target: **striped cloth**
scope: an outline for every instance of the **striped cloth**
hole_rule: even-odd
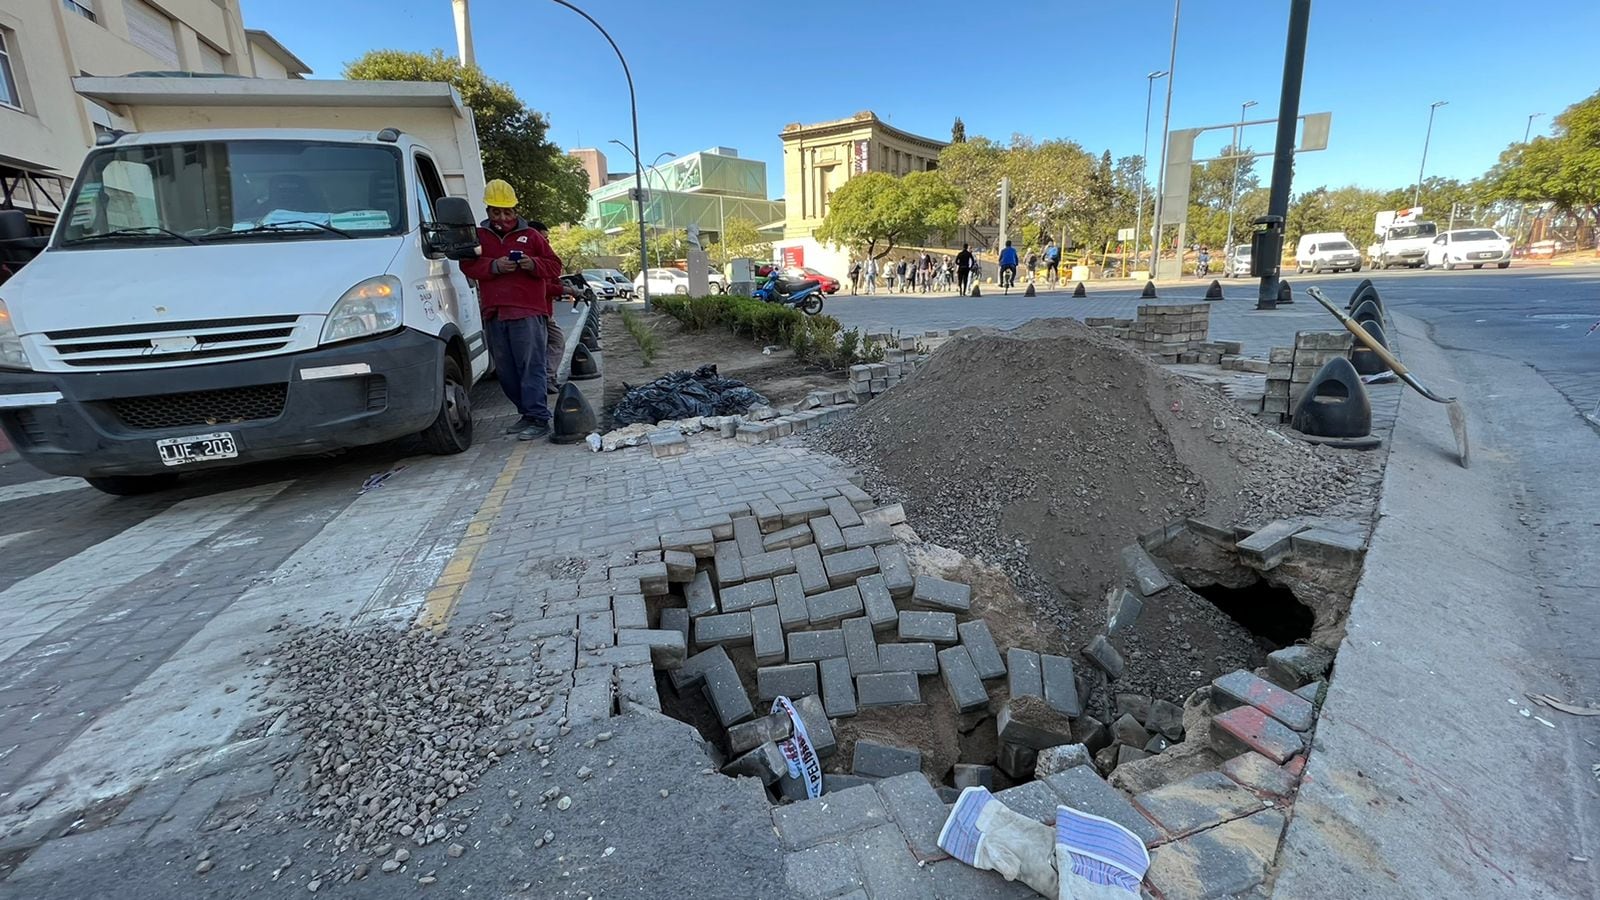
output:
[[[1150,861],[1148,852],[1140,838],[1123,826],[1113,821],[1065,806],[1059,806],[1057,810],[1056,841],[1058,849],[1065,851],[1074,874],[1094,884],[1119,887],[1136,896]]]

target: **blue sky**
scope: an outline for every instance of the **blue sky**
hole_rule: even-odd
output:
[[[1126,0],[1098,3],[1029,0],[993,5],[933,0],[893,7],[870,0],[577,0],[609,30],[628,57],[638,93],[643,156],[727,146],[767,162],[770,194],[783,194],[779,132],[785,123],[823,121],[870,109],[906,130],[946,140],[955,115],[964,118],[969,135],[1063,137],[1121,156],[1140,152],[1148,71],[1167,69],[1172,0]],[[1484,171],[1507,144],[1520,140],[1530,112],[1538,135],[1562,109],[1600,89],[1600,68],[1582,45],[1600,32],[1600,1],[1548,0],[1523,8],[1498,0],[1314,0],[1301,110],[1333,112],[1330,149],[1300,157],[1294,190],[1349,184],[1380,188],[1404,186],[1416,180],[1430,103],[1439,99],[1426,173],[1468,179]],[[477,62],[551,119],[551,137],[564,147],[605,147],[613,172],[632,167],[626,153],[606,141],[629,138],[628,96],[620,68],[602,36],[578,15],[548,0],[472,0]],[[1184,0],[1171,111],[1174,129],[1235,121],[1244,100],[1259,100],[1251,118],[1273,118],[1280,89],[1288,0]],[[450,0],[242,0],[247,27],[268,29],[323,77],[338,77],[344,63],[374,48],[455,50]],[[1164,87],[1158,81],[1151,125],[1151,158],[1157,158]],[[1271,129],[1246,133],[1245,144],[1270,149]],[[1203,137],[1196,153],[1226,144],[1226,131]]]

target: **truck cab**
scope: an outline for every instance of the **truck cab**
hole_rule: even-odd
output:
[[[110,493],[137,493],[171,484],[178,472],[316,454],[418,434],[432,453],[461,453],[473,440],[469,387],[490,365],[474,289],[452,260],[474,253],[473,210],[450,196],[440,151],[402,128],[247,127],[247,110],[263,108],[234,96],[227,112],[206,117],[239,125],[104,136],[86,157],[47,247],[0,289],[0,425],[26,460],[53,474],[79,476]],[[407,103],[465,113],[466,130],[446,130],[455,182],[483,182],[470,115],[447,85],[419,85],[390,98],[392,118],[405,121]],[[362,100],[333,89],[313,90],[328,110]],[[259,91],[257,84],[222,85],[219,91]],[[170,83],[131,88],[135,93],[167,90]],[[455,210],[452,223],[439,223],[441,208]],[[462,157],[470,157],[468,178],[459,169]]]
[[[1429,249],[1438,233],[1436,222],[1421,221],[1422,207],[1415,207],[1404,210],[1379,212],[1375,220],[1374,232],[1378,240],[1368,248],[1369,263],[1375,268],[1386,269],[1398,265],[1419,269],[1425,265]]]

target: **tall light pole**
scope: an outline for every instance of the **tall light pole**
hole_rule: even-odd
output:
[[[1170,118],[1173,84],[1175,73],[1176,43],[1178,35],[1181,0],[1174,0],[1174,11],[1171,43],[1169,57],[1160,159],[1160,167],[1158,171],[1158,186],[1155,204],[1154,236],[1152,249],[1151,274],[1152,279],[1157,277],[1156,271],[1162,248],[1162,222],[1165,167],[1170,130]]]
[[[1153,97],[1153,81],[1168,75],[1167,71],[1154,71],[1147,74],[1147,102],[1144,129],[1144,141],[1141,156],[1141,168],[1138,182],[1135,245],[1133,256],[1136,265],[1139,258],[1140,244],[1142,237],[1143,195],[1146,188],[1146,172],[1148,168],[1148,137],[1150,116]]]
[[[1412,207],[1416,207],[1419,201],[1429,144],[1431,140],[1431,128],[1436,110],[1443,105],[1447,105],[1448,101],[1440,100],[1430,104],[1430,111],[1427,129],[1417,183],[1414,191]]]
[[[651,310],[647,273],[648,261],[644,215],[644,186],[643,169],[639,152],[639,135],[636,96],[631,73],[624,57],[616,43],[605,29],[590,15],[567,0],[551,0],[577,13],[598,29],[616,53],[623,68],[629,91],[633,146],[631,151],[636,163],[636,174],[634,192],[637,213],[640,244],[641,293],[645,310]]]
[[[1532,123],[1535,118],[1541,117],[1545,114],[1541,112],[1536,112],[1527,116],[1527,125],[1525,128],[1525,132],[1523,142],[1524,144],[1528,143],[1529,137],[1531,133],[1531,127]]]
[[[1526,213],[1526,203],[1519,202],[1513,240],[1521,237]],[[1543,116],[1541,111],[1528,115],[1523,142],[1523,146],[1528,143],[1531,133],[1531,126],[1534,119]]]
[[[1261,273],[1256,309],[1275,310],[1281,286],[1280,271],[1293,173],[1294,152],[1309,22],[1311,0],[1291,0],[1290,5],[1282,83],[1276,127],[1272,175],[1270,183],[1267,214],[1254,222],[1260,227],[1253,237],[1252,270]]]
[[[1241,156],[1242,129],[1244,124],[1246,111],[1252,107],[1258,105],[1258,101],[1250,100],[1241,104],[1240,128],[1235,130],[1232,152],[1236,156],[1235,163],[1235,170],[1231,189],[1228,222],[1224,250],[1225,254],[1231,254],[1234,241],[1234,234],[1233,229],[1235,212],[1238,196],[1238,183],[1242,159],[1236,158]]]

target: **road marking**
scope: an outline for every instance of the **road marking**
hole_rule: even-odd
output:
[[[59,477],[0,487],[0,503],[63,492],[89,488],[87,482],[78,477]]]
[[[508,458],[506,464],[468,525],[464,536],[429,593],[415,622],[416,626],[442,632],[460,601],[461,592],[469,580],[479,552],[486,542],[494,520],[499,516],[508,493],[522,467],[531,445],[522,443]]]

